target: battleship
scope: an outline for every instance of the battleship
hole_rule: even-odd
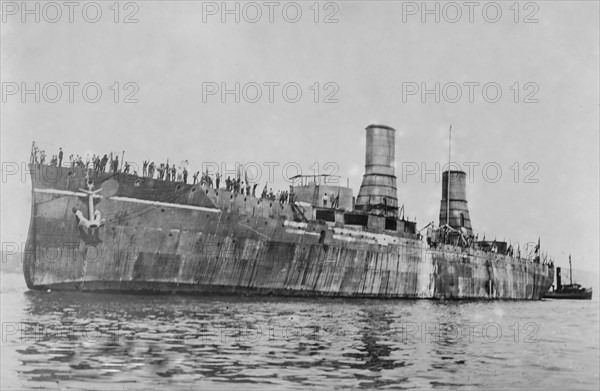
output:
[[[196,294],[270,295],[318,297],[497,300],[501,299],[540,300],[554,280],[554,265],[538,257],[523,256],[505,242],[479,240],[474,233],[467,204],[465,172],[448,170],[442,173],[442,191],[438,227],[431,223],[418,230],[416,222],[404,218],[403,207],[399,207],[395,169],[395,129],[384,125],[369,125],[366,129],[366,155],[365,170],[358,196],[326,175],[294,177],[287,201],[268,199],[212,186],[165,180],[118,171],[93,170],[86,166],[41,164],[32,156],[29,166],[32,184],[31,216],[23,264],[25,280],[29,289]],[[326,194],[336,194],[329,203]]]

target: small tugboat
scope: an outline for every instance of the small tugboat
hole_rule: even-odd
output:
[[[561,285],[561,268],[557,266],[556,270],[557,286],[555,290],[553,285],[552,290],[547,292],[542,298],[561,299],[587,300],[591,300],[592,296],[592,288],[585,288],[580,285],[581,284],[573,283],[572,278],[571,256],[569,255],[569,269],[570,285]]]

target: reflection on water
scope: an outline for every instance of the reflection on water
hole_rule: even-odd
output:
[[[27,291],[20,275],[2,275],[2,389],[44,388],[59,389],[152,389],[169,387],[270,389],[343,388],[498,388],[519,389],[535,387],[547,389],[579,388],[598,389],[598,302],[462,302],[406,301],[175,296],[154,296]]]

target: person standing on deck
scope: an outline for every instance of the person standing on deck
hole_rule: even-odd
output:
[[[266,199],[267,197],[268,192],[267,191],[267,183],[266,183],[261,194],[261,199]]]
[[[164,180],[164,174],[165,170],[164,163],[161,163],[158,169],[158,179],[163,180]]]
[[[61,167],[62,167],[63,153],[62,148],[59,148],[58,161],[58,166]]]
[[[36,145],[34,143],[33,150],[33,155],[34,163],[39,166],[39,151]]]
[[[327,198],[327,194],[326,192],[323,196],[322,200],[323,202],[323,207],[327,207],[327,202],[328,196]]]
[[[100,171],[103,172],[104,172],[107,164],[108,162],[108,157],[106,153],[101,160]]]

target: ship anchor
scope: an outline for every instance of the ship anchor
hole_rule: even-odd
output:
[[[88,194],[88,201],[89,219],[86,218],[80,210],[74,210],[79,222],[78,226],[83,228],[92,229],[98,228],[104,225],[105,220],[101,218],[101,212],[98,210],[94,210],[94,204],[93,197],[103,189],[92,190],[94,186],[92,182],[87,182],[88,189],[78,189],[82,192]]]

